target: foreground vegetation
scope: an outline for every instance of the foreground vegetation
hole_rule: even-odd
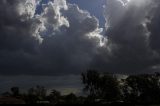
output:
[[[120,78],[116,75],[115,74],[101,73],[97,72],[99,71],[90,70],[86,72],[81,74],[81,79],[84,86],[83,92],[86,92],[84,93],[88,95],[86,96],[78,96],[72,93],[67,95],[61,95],[60,91],[52,90],[52,91],[49,95],[45,95],[47,91],[45,87],[39,86],[33,87],[35,88],[30,88],[27,93],[21,94],[19,88],[17,87],[12,87],[10,93],[8,92],[2,94],[1,96],[4,97],[12,97],[23,100],[26,104],[54,104],[94,104],[105,104],[120,103],[141,104],[160,104],[160,74],[158,73],[150,74],[132,75]]]

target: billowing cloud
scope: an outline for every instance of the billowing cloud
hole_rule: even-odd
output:
[[[152,41],[153,36],[157,36],[153,33],[159,33],[151,30],[153,30],[155,26],[151,28],[149,28],[147,24],[152,25],[153,22],[158,24],[157,22],[158,18],[156,19],[152,19],[157,15],[157,11],[154,15],[150,12],[153,11],[157,10],[158,12],[158,8],[154,5],[158,3],[156,2],[158,1],[146,0],[130,0],[129,2],[125,2],[122,0],[107,0],[106,11],[106,21],[107,19],[106,28],[106,34],[108,37],[108,49],[103,57],[101,61],[106,57],[107,57],[108,61],[103,62],[100,67],[103,67],[104,70],[107,70],[112,72],[127,73],[131,73],[144,72],[149,69],[148,68],[153,66],[159,64],[159,53],[152,48],[156,46],[152,47],[150,42]],[[153,41],[154,42],[155,38]],[[97,60],[96,63],[97,65]],[[105,67],[102,66],[107,66]]]
[[[1,0],[0,3],[0,50],[0,66],[1,74],[13,74],[16,72],[17,74],[16,69],[19,73],[19,71],[24,69],[23,67],[30,64],[31,55],[35,53],[37,51],[39,43],[43,40],[42,39],[38,33],[38,29],[41,22],[34,17],[34,14],[36,2],[28,0],[11,0],[13,1],[7,0]]]
[[[37,2],[35,0],[29,1],[31,0],[13,0],[12,2],[7,0],[3,0],[0,5],[1,9],[2,16],[1,14],[0,28],[1,32],[0,31],[1,45],[0,54],[1,60],[0,62],[1,74],[26,74],[37,75],[41,74],[52,75],[70,73],[79,73],[83,70],[86,70],[91,62],[93,57],[96,53],[98,48],[104,44],[102,42],[103,38],[101,34],[103,29],[99,28],[99,23],[97,17],[91,16],[89,12],[80,9],[77,5],[68,3],[64,0],[56,0],[50,1],[46,4],[43,4],[43,10],[41,14],[35,14]]]
[[[41,46],[41,55],[40,60],[44,60],[40,63],[45,65],[40,68],[46,71],[44,72],[50,73],[54,72],[54,74],[62,72],[63,74],[72,73],[78,73],[89,68],[89,64],[91,63],[93,57],[97,51],[97,49],[100,45],[99,44],[101,40],[101,38],[99,38],[103,35],[100,35],[101,31],[102,30],[98,28],[99,24],[97,19],[89,14],[88,12],[80,10],[77,5],[68,4],[68,9],[63,11],[63,15],[64,15],[69,23],[69,27],[64,26],[60,28],[58,32],[54,34],[50,33],[46,36],[45,35],[44,40]],[[95,34],[95,36],[90,36],[90,32],[91,33]],[[49,28],[47,31],[50,32]]]
[[[52,35],[50,34],[54,35],[56,30],[58,30],[61,26],[66,25],[64,26],[69,27],[69,23],[67,19],[63,16],[62,16],[61,12],[62,8],[63,10],[67,10],[68,7],[65,0],[55,0],[52,2],[51,0],[48,4],[44,4],[43,7],[44,11],[43,12],[40,16],[40,19],[44,26],[42,27],[45,28],[41,30],[43,30],[43,34],[45,34],[45,36]]]
[[[22,50],[32,49],[36,43],[38,43],[41,39],[39,35],[37,33],[37,29],[40,23],[37,19],[33,18],[33,16],[35,9],[35,2],[30,2],[27,0],[13,0],[11,1],[7,0],[4,0],[0,1],[0,13],[1,11],[0,20],[0,48],[3,49],[11,49],[9,50],[16,49],[24,49]]]
[[[82,10],[75,4],[71,4],[64,0],[51,0],[47,3],[41,4],[39,0],[1,0],[0,3],[0,68],[0,74],[8,74],[12,75],[14,74],[47,75],[78,74],[88,69],[96,69],[104,71],[120,73],[124,73],[147,72],[144,70],[151,70],[157,68],[160,63],[159,30],[160,14],[158,12],[160,8],[160,2],[156,0],[106,0],[105,13],[106,24],[105,35],[103,35],[103,28],[99,28],[99,21],[96,17],[91,15],[88,11]],[[36,13],[38,4],[43,6],[39,14]]]

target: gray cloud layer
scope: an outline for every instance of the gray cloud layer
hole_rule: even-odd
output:
[[[128,3],[121,0],[106,0],[106,35],[102,35],[102,30],[99,26],[99,22],[97,18],[93,16],[91,16],[89,12],[82,10],[76,5],[67,3],[66,0],[52,0],[47,4],[43,4],[43,10],[41,14],[35,15],[37,0],[1,0],[0,3],[0,68],[0,74],[12,75],[16,74],[45,75],[78,74],[87,69],[92,68],[110,72],[123,73],[145,72],[159,65],[160,61],[159,52],[160,54],[159,39],[160,41],[159,33],[160,33],[159,29],[160,15],[158,11],[160,8],[160,2],[157,0],[132,0]]]
[[[124,70],[121,72],[130,72],[132,73],[141,71],[145,72],[146,71],[154,65],[158,65],[160,61],[159,60],[159,52],[155,49],[153,49],[159,45],[157,44],[153,45],[152,42],[159,41],[158,36],[158,32],[154,31],[158,26],[156,25],[159,25],[158,22],[160,19],[155,19],[156,15],[159,14],[155,11],[159,10],[159,1],[151,0],[140,0],[142,1],[136,0],[132,0],[126,4],[123,1],[119,0],[118,1],[114,0],[108,0],[107,3],[106,10],[107,8],[106,15],[106,19],[108,23],[107,30],[108,39],[110,43],[111,47],[110,47],[112,54],[111,61],[109,61],[109,64],[111,64],[111,68],[113,68],[113,70],[117,70],[117,72],[120,70]],[[113,49],[112,45],[116,46]],[[151,28],[147,27],[150,26]],[[155,12],[155,14],[152,13]]]

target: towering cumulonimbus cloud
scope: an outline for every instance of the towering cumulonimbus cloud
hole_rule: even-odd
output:
[[[51,0],[47,3],[43,4],[39,4],[41,0],[1,0],[0,3],[0,68],[0,74],[8,74],[12,75],[16,74],[45,75],[78,74],[88,69],[96,69],[104,71],[120,73],[125,73],[146,72],[153,69],[158,69],[158,65],[160,64],[159,30],[160,14],[157,12],[160,8],[160,2],[157,0],[106,0],[105,13],[106,24],[105,27],[105,35],[102,35],[104,29],[99,27],[99,21],[96,17],[91,15],[88,11],[82,10],[75,4],[71,4],[64,0]],[[42,11],[38,14],[36,13],[38,5],[42,5]]]
[[[37,0],[15,0],[11,1],[7,0],[2,0],[0,6],[0,10],[2,14],[0,17],[0,39],[1,37],[0,56],[1,60],[0,61],[1,74],[23,74],[40,75],[38,74],[48,75],[78,73],[89,68],[89,64],[91,63],[93,57],[96,53],[98,48],[102,46],[103,42],[102,43],[103,38],[101,34],[102,30],[99,26],[99,23],[97,18],[89,14],[89,12],[81,10],[77,5],[67,3],[66,0],[52,0],[47,3],[42,5],[43,9],[41,14],[36,14],[36,7],[39,1]]]
[[[97,19],[93,16],[90,15],[87,11],[83,11],[79,9],[77,5],[69,4],[67,5],[67,10],[65,10],[61,13],[63,13],[63,17],[67,17],[66,18],[69,23],[67,27],[65,23],[64,26],[60,27],[58,31],[54,31],[54,34],[50,33],[51,30],[47,28],[46,32],[47,30],[48,34],[44,38],[43,42],[41,46],[41,57],[39,57],[40,60],[44,60],[38,65],[45,64],[42,66],[37,66],[44,70],[48,73],[52,73],[56,74],[61,72],[62,74],[73,73],[78,73],[82,71],[87,69],[92,61],[92,59],[96,53],[97,52],[97,48],[101,46],[100,44],[102,35],[99,33],[103,30],[99,28],[99,24]]]

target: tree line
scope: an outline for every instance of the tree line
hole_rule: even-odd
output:
[[[25,101],[25,103],[30,104],[44,103],[53,104],[105,104],[120,103],[141,104],[160,104],[160,73],[147,74],[129,75],[123,78],[124,77],[120,78],[115,74],[103,73],[93,70],[89,70],[81,74],[81,80],[83,84],[83,92],[87,95],[85,96],[76,96],[78,95],[72,93],[67,95],[63,95],[58,91],[53,89],[48,96],[46,93],[47,91],[45,87],[41,86],[37,86],[33,88],[30,88],[27,93],[20,93],[19,88],[17,87],[12,87],[11,89],[11,93],[3,93],[2,96],[4,96],[8,94],[13,97],[19,98]]]
[[[93,103],[97,102],[106,104],[109,103],[122,103],[141,104],[160,104],[160,73],[146,74],[133,75],[129,75],[125,78],[118,78],[118,76],[114,74],[111,74],[99,73],[96,71],[91,70],[84,73],[82,73],[82,79],[84,86],[84,91],[87,92],[88,92],[88,98],[87,96],[88,102]]]

